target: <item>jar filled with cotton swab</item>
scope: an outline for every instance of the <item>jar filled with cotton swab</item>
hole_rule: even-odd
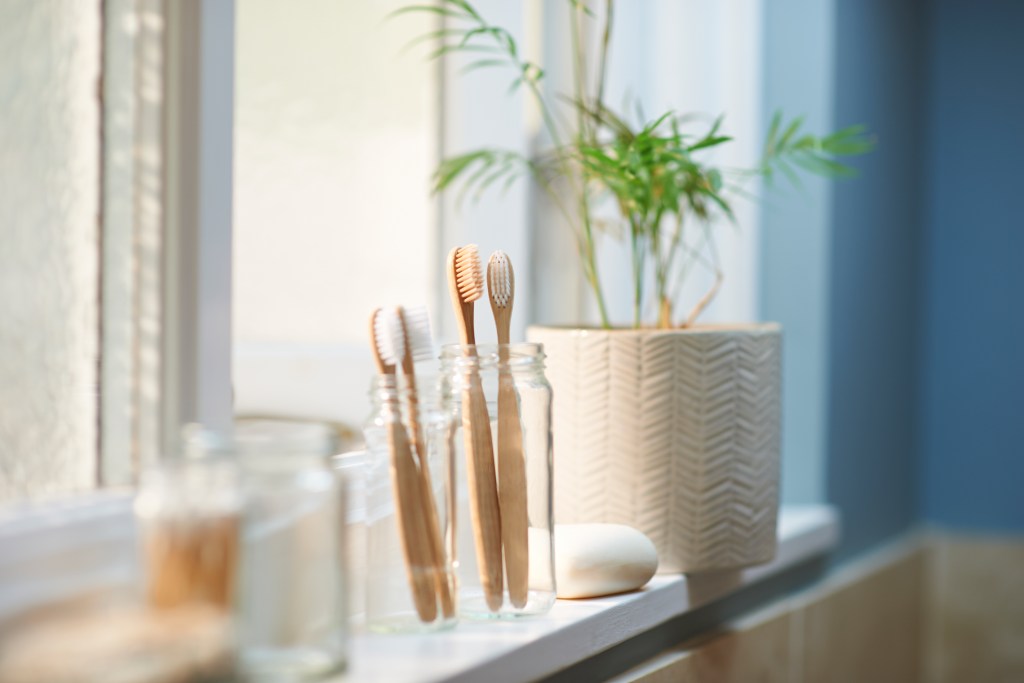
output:
[[[237,467],[232,461],[219,458],[170,458],[143,472],[135,505],[142,565],[142,592],[144,607],[181,632],[203,632],[204,638],[202,676],[229,676],[236,668],[236,641],[237,587],[241,543],[242,495]]]

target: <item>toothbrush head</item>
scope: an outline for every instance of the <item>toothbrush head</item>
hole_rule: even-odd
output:
[[[460,301],[464,304],[474,302],[483,295],[483,277],[477,245],[472,244],[464,247],[457,248],[454,257],[454,266],[455,282]]]
[[[497,308],[506,308],[511,306],[514,292],[514,275],[510,260],[505,252],[499,250],[492,253],[489,258],[487,270],[488,288],[491,301]]]
[[[404,338],[405,346],[409,351],[414,361],[422,361],[433,360],[436,356],[430,326],[429,315],[426,306],[413,306],[402,309],[401,313],[405,331]]]
[[[383,363],[388,366],[395,366],[402,363],[405,352],[405,341],[401,326],[401,320],[397,309],[378,309],[375,313],[373,320],[374,339],[376,351]]]

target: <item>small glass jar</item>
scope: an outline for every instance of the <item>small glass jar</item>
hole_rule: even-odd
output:
[[[331,464],[343,487],[346,504],[345,517],[345,546],[347,589],[347,613],[350,630],[362,630],[366,620],[365,594],[366,576],[366,485],[365,474],[368,455],[365,449],[341,453],[331,458]]]
[[[377,376],[371,389],[372,413],[364,427],[366,446],[364,529],[366,541],[364,602],[366,628],[379,633],[431,631],[454,627],[457,617],[457,598],[452,548],[454,529],[451,502],[453,476],[450,423],[438,408],[436,381],[421,381],[415,390],[394,375]]]
[[[545,376],[542,345],[526,344],[449,345],[442,348],[443,404],[455,427],[453,442],[460,473],[457,484],[458,518],[471,521],[461,525],[457,543],[461,616],[489,619],[539,615],[548,612],[556,598],[553,550],[552,483],[551,388]]]
[[[216,458],[169,458],[141,474],[135,509],[142,566],[143,604],[155,620],[150,627],[172,630],[185,640],[191,637],[201,640],[203,646],[194,652],[189,679],[228,680],[236,669],[236,639],[234,619],[236,614],[243,498],[237,468],[233,461]]]
[[[345,667],[346,626],[344,572],[344,502],[339,481],[330,466],[322,435],[313,425],[271,422],[252,421],[237,427],[232,447],[239,457],[246,498],[246,514],[240,632],[242,663],[248,681],[312,680]]]

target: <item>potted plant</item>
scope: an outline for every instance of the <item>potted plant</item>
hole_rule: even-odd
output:
[[[779,113],[769,123],[761,163],[755,168],[728,171],[707,161],[708,153],[732,139],[724,133],[722,116],[694,134],[691,118],[669,111],[649,121],[635,122],[607,106],[604,87],[614,0],[605,0],[596,83],[587,87],[581,22],[596,20],[584,0],[569,0],[575,73],[573,93],[549,101],[540,86],[545,70],[523,58],[509,31],[491,24],[466,0],[441,0],[437,5],[409,7],[407,11],[431,11],[445,16],[445,27],[431,36],[441,42],[434,55],[468,51],[478,58],[468,68],[507,67],[512,73],[512,89],[525,91],[537,104],[551,145],[533,158],[501,149],[480,149],[443,160],[434,177],[435,192],[458,187],[475,194],[525,175],[533,177],[574,232],[581,270],[596,302],[601,328],[531,327],[529,337],[544,344],[554,395],[555,516],[557,522],[620,522],[649,534],[659,550],[661,572],[733,568],[769,561],[774,555],[779,470],[781,328],[773,323],[720,326],[700,325],[698,317],[714,298],[723,279],[710,220],[719,215],[733,220],[732,200],[749,179],[780,174],[795,182],[798,170],[835,178],[854,174],[838,157],[866,153],[874,144],[858,125],[822,137],[804,133],[800,117],[786,122]],[[597,233],[611,223],[629,244],[632,261],[633,319],[630,328],[612,328],[597,263]],[[697,264],[713,273],[712,286],[694,302],[679,302],[674,295],[680,277]],[[562,101],[571,111],[571,125],[562,125],[554,106]],[[596,215],[611,205],[614,220],[597,220]]]

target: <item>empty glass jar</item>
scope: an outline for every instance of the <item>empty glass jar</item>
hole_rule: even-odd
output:
[[[541,344],[449,345],[442,349],[443,405],[454,426],[453,443],[459,468],[457,488],[457,517],[460,521],[457,544],[460,614],[472,618],[510,618],[547,613],[556,597],[553,560],[551,390],[544,374],[544,356]]]
[[[338,479],[331,468],[321,433],[314,426],[251,422],[235,432],[234,447],[241,466],[246,497],[246,514],[240,637],[246,680],[312,680],[343,667],[345,660],[346,626],[344,572],[344,503]]]

